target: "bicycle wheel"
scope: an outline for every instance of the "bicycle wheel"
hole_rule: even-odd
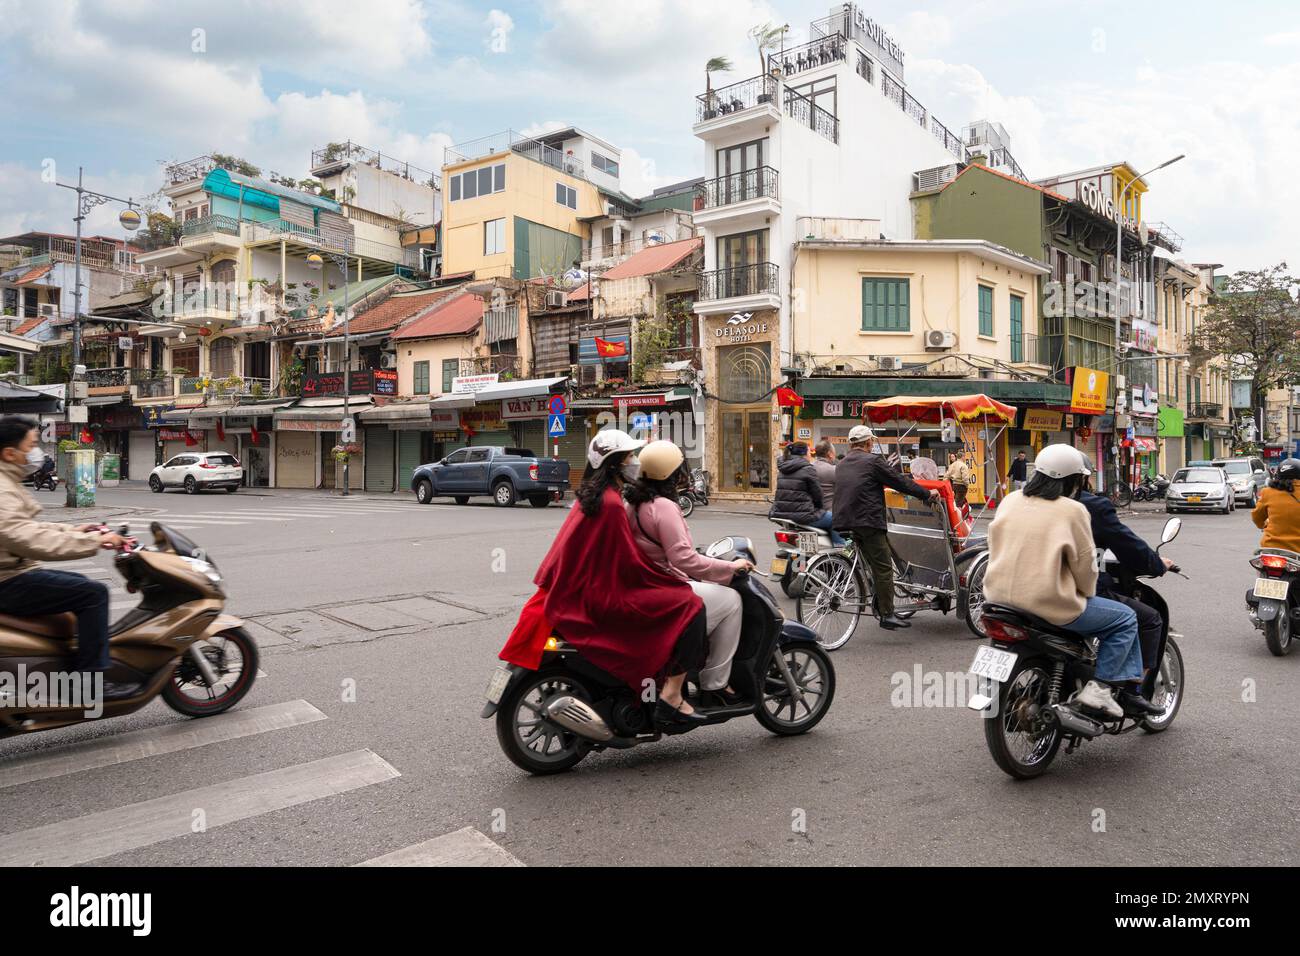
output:
[[[1130,485],[1122,481],[1117,481],[1112,486],[1110,496],[1112,501],[1118,507],[1124,508],[1130,506],[1133,500],[1133,491]]]
[[[853,561],[838,552],[825,552],[812,559],[807,566],[804,592],[796,601],[796,615],[799,621],[816,632],[821,646],[827,650],[835,650],[844,645],[852,637],[862,613],[871,607],[873,594],[867,578]]]

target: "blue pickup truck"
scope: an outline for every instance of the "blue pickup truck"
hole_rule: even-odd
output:
[[[411,488],[420,504],[430,504],[435,497],[452,497],[457,504],[466,504],[470,497],[490,495],[498,506],[511,507],[522,497],[535,507],[545,507],[553,500],[559,500],[569,485],[569,463],[559,459],[539,458],[529,449],[494,446],[459,448],[438,462],[422,465],[413,472]]]

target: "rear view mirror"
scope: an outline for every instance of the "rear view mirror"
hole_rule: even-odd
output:
[[[1166,523],[1163,529],[1161,537],[1161,544],[1167,544],[1173,541],[1179,534],[1181,527],[1181,519],[1177,517],[1171,517]]]

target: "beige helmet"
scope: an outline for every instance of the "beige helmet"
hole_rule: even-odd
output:
[[[646,445],[639,454],[639,458],[642,476],[651,480],[663,480],[669,477],[680,467],[684,460],[683,452],[674,443],[664,440],[656,440]]]
[[[848,435],[848,440],[850,444],[864,444],[874,439],[875,435],[872,429],[864,425],[857,425],[852,428]]]

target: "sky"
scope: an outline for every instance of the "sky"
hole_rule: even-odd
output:
[[[704,89],[703,63],[712,56],[729,56],[735,71],[715,76],[715,86],[755,75],[759,58],[746,32],[757,23],[789,24],[789,45],[808,40],[809,23],[830,13],[830,0],[538,0],[522,3],[447,0],[253,0],[0,0],[0,84],[10,92],[8,120],[0,137],[0,236],[33,229],[72,232],[75,196],[48,181],[74,182],[82,165],[89,188],[132,198],[158,191],[162,165],[214,152],[240,155],[264,170],[305,178],[312,149],[346,138],[431,170],[441,167],[444,147],[509,129],[531,133],[575,124],[622,148],[624,190],[633,195],[704,173],[704,147],[691,133],[694,97]],[[1054,0],[946,0],[922,4],[866,0],[860,9],[883,25],[905,50],[908,91],[952,130],[982,117],[1001,122],[1011,135],[1011,151],[1031,179],[1124,159],[1143,171],[1181,152],[1186,159],[1151,176],[1143,218],[1166,222],[1185,238],[1180,257],[1237,271],[1287,261],[1300,270],[1300,175],[1300,4],[1297,0],[1066,2]],[[89,216],[87,232],[121,236],[114,207],[104,206]]]

